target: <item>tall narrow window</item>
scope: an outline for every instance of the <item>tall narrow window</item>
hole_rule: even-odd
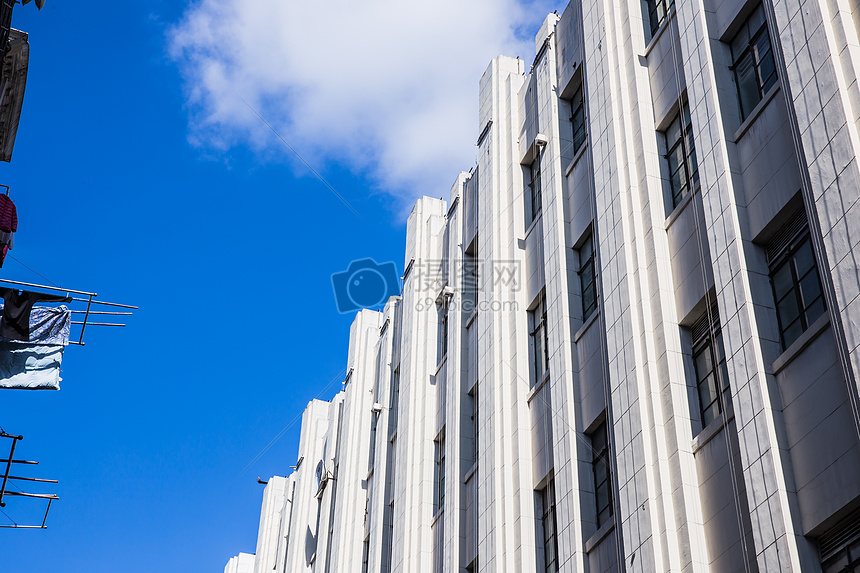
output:
[[[469,316],[477,309],[478,293],[478,264],[474,253],[468,251],[464,254],[463,267],[463,309],[465,316]]]
[[[583,316],[583,320],[587,319],[596,308],[597,304],[596,282],[594,254],[593,235],[589,234],[583,243],[579,250],[579,257],[580,263],[578,272],[580,280],[582,304]]]
[[[372,412],[369,450],[369,459],[368,472],[374,468],[376,448],[376,443],[377,429],[379,417],[379,412]]]
[[[436,486],[435,511],[437,512],[444,507],[445,495],[445,482],[446,478],[445,457],[445,434],[444,428],[435,442],[436,450]]]
[[[572,156],[575,156],[586,140],[586,127],[584,105],[584,101],[583,86],[580,86],[575,93],[571,101],[571,115],[570,119],[572,126]]]
[[[471,423],[472,421],[473,436],[472,459],[473,463],[477,463],[478,460],[479,446],[478,438],[479,440],[478,407],[478,388],[476,384],[471,394],[470,395],[472,404]]]
[[[816,319],[823,315],[826,309],[815,258],[807,228],[803,228],[771,262],[770,278],[773,290],[782,345],[784,350],[791,345]]]
[[[392,377],[389,405],[389,434],[391,434],[397,429],[399,401],[399,368],[394,370]]]
[[[533,374],[532,386],[540,383],[548,371],[548,338],[546,324],[546,304],[544,296],[542,294],[538,303],[534,310],[530,311],[530,344],[532,353],[531,358]]]
[[[530,209],[529,213],[530,217],[528,222],[530,224],[537,218],[541,211],[542,202],[541,201],[541,185],[540,162],[539,156],[531,165],[529,171],[530,177],[528,187],[529,204]]]
[[[369,555],[369,545],[370,541],[369,537],[364,540],[363,544],[362,559],[362,568],[361,566],[362,573],[368,573]]]
[[[701,419],[703,428],[709,425],[727,408],[731,401],[729,389],[727,368],[723,342],[718,320],[717,310],[715,308],[693,327],[693,358],[699,401]],[[713,328],[709,325],[712,318],[714,322]]]
[[[554,573],[558,571],[558,553],[557,530],[554,481],[552,478],[547,484],[545,488],[538,491],[541,505],[541,516],[544,546],[543,550],[544,556],[544,571],[547,573]]]
[[[652,37],[666,20],[669,10],[675,4],[674,0],[647,0],[649,16],[650,29]]]
[[[590,436],[593,457],[592,464],[595,488],[596,512],[597,525],[599,527],[606,523],[613,513],[613,504],[609,438],[607,424],[603,421]]]
[[[676,207],[698,182],[699,178],[697,162],[689,108],[686,102],[682,102],[677,116],[672,122],[665,133],[667,152],[666,156],[669,169],[669,179],[672,196],[673,207]]]
[[[760,3],[746,20],[731,42],[732,65],[738,92],[742,121],[746,118],[778,79],[763,7]]]
[[[443,359],[447,354],[448,346],[448,309],[447,298],[443,296],[443,300],[437,306],[439,327],[438,332],[438,355],[437,363],[441,363]]]

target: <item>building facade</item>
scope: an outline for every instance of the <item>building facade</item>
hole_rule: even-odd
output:
[[[852,0],[662,0],[603,2],[585,0],[547,17],[536,37],[535,62],[499,56],[481,77],[476,167],[458,176],[448,201],[420,198],[408,219],[402,296],[392,298],[381,312],[361,311],[353,322],[345,388],[329,403],[313,401],[303,416],[299,461],[290,477],[273,479],[266,487],[254,572],[611,572],[620,571],[860,572],[860,200],[860,7]]]

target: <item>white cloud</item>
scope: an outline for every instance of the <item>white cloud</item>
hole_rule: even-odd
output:
[[[170,33],[170,52],[184,76],[191,115],[189,140],[202,148],[222,150],[247,143],[259,153],[272,148],[272,134],[239,98],[245,99],[314,165],[321,168],[332,159],[369,176],[383,190],[408,201],[421,194],[445,195],[458,172],[473,166],[475,157],[474,142],[478,134],[477,97],[479,79],[491,59],[501,53],[531,60],[534,54],[534,35],[552,4],[549,0],[533,0],[529,7],[516,0],[439,0],[419,3],[388,0],[301,2],[294,0],[202,0],[192,5]]]

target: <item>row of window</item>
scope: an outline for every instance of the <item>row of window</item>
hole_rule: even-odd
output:
[[[608,426],[604,420],[589,435],[592,453],[592,469],[594,484],[595,508],[595,517],[598,528],[608,522],[613,514],[613,496],[611,453]],[[547,573],[554,573],[558,571],[558,550],[556,510],[556,500],[554,479],[550,478],[544,487],[536,492],[539,505],[538,512],[541,522],[543,545],[543,570]]]
[[[758,5],[744,22],[730,43],[732,62],[731,69],[734,74],[742,122],[752,111],[776,83],[777,74],[762,5]],[[699,182],[698,168],[689,107],[686,101],[681,100],[677,114],[663,133],[667,151],[665,156],[667,163],[672,204],[674,209],[695,187]],[[576,155],[586,140],[585,102],[581,84],[570,101],[572,136],[572,156]],[[540,156],[529,165],[527,224],[531,224],[540,215],[542,203],[540,171]],[[674,5],[674,0],[648,0],[649,17],[652,36],[665,21],[669,10]]]
[[[735,77],[742,120],[746,118],[777,80],[776,69],[770,42],[770,38],[766,23],[763,6],[759,4],[746,19],[730,42],[732,61],[731,69]],[[669,11],[674,5],[674,0],[647,0],[650,29],[652,38],[667,20]]]
[[[771,273],[780,331],[784,347],[788,346],[825,311],[817,269],[806,229],[801,228],[776,257]],[[714,307],[699,324],[693,326],[693,362],[702,426],[705,427],[715,420],[730,406],[731,398],[723,339],[718,320],[718,311]],[[595,517],[598,528],[608,522],[613,514],[613,495],[610,432],[604,420],[589,435],[592,452],[592,466],[595,501]],[[541,520],[543,536],[543,556],[546,572],[558,571],[558,549],[554,483],[551,479],[546,486],[537,492],[541,506]],[[530,333],[533,351],[532,358],[536,380],[540,380],[548,373],[548,356],[546,330],[546,302],[541,296],[539,302],[532,314],[533,328]],[[446,471],[445,433],[444,428],[435,442],[436,459],[434,508],[437,512],[444,507],[445,497]],[[471,394],[471,420],[473,427],[473,462],[478,461],[478,398],[477,385]],[[396,376],[391,399],[395,417],[397,402]],[[586,260],[581,266],[592,269],[590,279],[593,283],[593,261]]]

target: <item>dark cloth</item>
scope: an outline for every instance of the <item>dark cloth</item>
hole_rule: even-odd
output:
[[[18,223],[17,210],[11,199],[6,195],[0,194],[0,230],[8,232],[17,232]]]
[[[30,340],[30,314],[35,302],[70,302],[71,298],[62,296],[39,293],[8,288],[0,288],[0,294],[4,299],[3,315],[0,321],[0,336],[10,340],[15,340],[27,342]]]

